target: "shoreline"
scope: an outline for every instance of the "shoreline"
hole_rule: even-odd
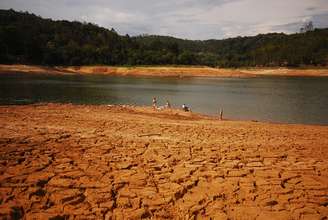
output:
[[[287,126],[324,127],[328,127],[328,125],[322,124],[315,124],[293,123],[288,123],[276,121],[269,121],[271,120],[264,121],[253,119],[249,119],[227,118],[223,117],[223,121],[219,119],[219,115],[214,115],[197,112],[186,112],[179,108],[175,108],[173,107],[169,109],[154,109],[150,106],[135,105],[123,104],[83,104],[67,103],[45,102],[39,102],[41,103],[19,104],[6,104],[0,105],[0,109],[13,108],[37,108],[42,107],[46,108],[51,107],[62,107],[77,108],[114,109],[118,109],[121,111],[125,112],[145,115],[163,118],[174,119],[180,119],[188,121],[200,120],[204,120],[210,122],[222,122],[258,124],[269,125]]]
[[[296,69],[292,68],[241,68],[233,69],[221,68],[199,67],[192,66],[190,67],[183,66],[179,67],[163,66],[137,67],[125,67],[103,66],[88,66],[52,67],[29,65],[6,65],[0,64],[0,74],[11,73],[47,74],[69,74],[90,75],[97,74],[117,76],[134,76],[167,77],[228,77],[232,78],[247,77],[273,76],[288,77],[328,77],[328,68],[317,69],[315,68]]]
[[[195,113],[184,112],[180,110],[154,111],[151,107],[101,106],[62,104],[45,104],[41,105],[0,106],[0,199],[0,216],[8,219],[13,216],[30,219],[69,218],[112,219],[140,219],[145,217],[159,219],[200,219],[204,218],[227,219],[242,219],[245,215],[250,219],[321,219],[327,216],[328,170],[328,126],[274,124],[258,122],[214,120]]]
[[[35,102],[37,103],[19,104],[0,104],[0,109],[10,107],[18,107],[29,106],[36,107],[52,105],[63,106],[74,106],[78,107],[80,106],[93,107],[98,108],[96,107],[109,108],[118,108],[135,111],[140,113],[167,116],[169,117],[173,115],[183,117],[187,120],[201,119],[204,120],[223,122],[234,122],[255,123],[259,123],[271,125],[279,125],[311,126],[328,127],[328,124],[301,123],[283,122],[279,121],[265,120],[249,119],[227,118],[223,117],[223,121],[219,119],[219,115],[215,114],[207,114],[199,112],[185,112],[179,108],[172,107],[169,109],[158,109],[154,110],[151,106],[134,105],[124,104],[83,104],[52,102],[39,102],[41,103]]]

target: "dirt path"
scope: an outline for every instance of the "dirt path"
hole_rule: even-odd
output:
[[[0,107],[0,216],[42,219],[53,217],[60,219],[138,219],[142,218],[167,219],[253,219],[328,219],[328,126],[315,126],[289,125],[232,121],[219,121],[185,113],[176,110],[156,112],[148,108],[111,106],[83,106],[48,104],[49,105],[4,106]]]

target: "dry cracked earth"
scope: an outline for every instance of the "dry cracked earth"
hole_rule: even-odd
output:
[[[156,112],[149,108],[116,106],[87,106],[51,104],[42,105],[12,106],[0,106],[0,218],[5,219],[249,219],[328,219],[328,126],[286,125],[254,122],[220,121],[193,114],[172,110]]]

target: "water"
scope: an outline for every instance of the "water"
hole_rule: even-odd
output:
[[[303,78],[281,77],[237,78],[154,78],[117,77],[97,75],[90,76],[70,75],[43,75],[21,74],[1,74],[0,79],[0,104],[27,104],[39,102],[51,102],[85,104],[124,104],[151,105],[153,95],[157,97],[159,105],[164,105],[167,98],[173,106],[179,107],[184,103],[191,107],[193,111],[213,115],[218,114],[219,108],[223,108],[225,117],[232,119],[267,121],[290,123],[319,124],[328,125],[328,78]]]

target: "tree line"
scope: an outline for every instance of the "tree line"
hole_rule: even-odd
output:
[[[44,65],[125,65],[129,66],[140,65],[197,65],[218,67],[291,66],[326,66],[328,62],[328,29],[316,29],[302,33],[292,34],[277,33],[261,34],[251,37],[239,37],[220,40],[188,40],[165,36],[145,35],[132,37],[128,35],[120,35],[113,29],[109,30],[91,23],[87,23],[63,21],[48,20],[27,12],[19,12],[12,10],[0,10],[0,63],[10,64],[14,63]]]

